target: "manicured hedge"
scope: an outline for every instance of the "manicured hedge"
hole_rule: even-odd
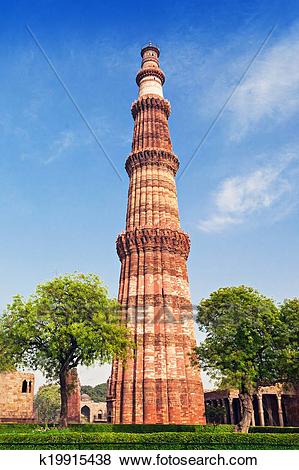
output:
[[[101,450],[108,449],[212,449],[299,449],[299,434],[250,434],[228,433],[193,433],[187,432],[148,433],[144,434],[124,433],[81,433],[77,432],[61,433],[54,434],[45,432],[38,434],[4,434],[0,435],[0,449],[80,449],[97,449]]]
[[[256,427],[251,427],[249,431],[251,433],[277,433],[282,434],[289,433],[293,434],[295,433],[299,433],[299,427],[288,427],[268,426],[254,426]]]
[[[209,425],[176,425],[172,424],[168,425],[144,425],[140,424],[133,425],[121,424],[117,425],[109,424],[83,424],[81,425],[70,425],[68,429],[62,430],[58,430],[57,427],[49,426],[49,432],[80,432],[89,433],[98,432],[105,433],[109,432],[118,433],[140,433],[173,432],[194,432],[223,433],[233,432],[233,426],[229,425],[221,425],[217,426]],[[43,428],[43,426],[28,424],[0,424],[0,433],[33,433],[40,432]]]
[[[0,434],[5,433],[29,433],[34,432],[41,427],[37,424],[24,424],[4,423],[0,423]]]
[[[69,429],[73,432],[75,431],[90,432],[104,432],[127,433],[141,433],[174,432],[205,432],[212,433],[210,432],[222,433],[233,432],[233,426],[229,425],[221,425],[217,426],[209,425],[181,425],[169,424],[165,425],[153,424],[115,424],[117,425],[109,424],[84,424],[82,425],[70,425]]]
[[[122,425],[104,424],[93,424],[71,425],[66,429],[60,429],[56,426],[49,425],[47,433],[68,433],[72,432],[87,433],[127,433],[142,434],[162,432],[169,432],[210,433],[232,433],[235,427],[231,425],[220,425],[216,426],[210,425],[176,425],[172,424],[168,425],[144,425],[140,424],[132,425],[126,424]],[[39,434],[46,429],[45,427],[37,424],[18,424],[0,423],[0,434],[14,433]],[[291,434],[299,433],[299,427],[283,427],[257,426],[255,427],[251,427],[249,431],[252,434],[260,433]]]

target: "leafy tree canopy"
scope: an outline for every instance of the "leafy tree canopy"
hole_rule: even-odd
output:
[[[273,301],[252,288],[244,286],[223,288],[211,293],[210,297],[202,300],[198,307],[198,315],[197,319],[200,329],[206,332],[206,338],[197,349],[198,356],[203,367],[214,378],[220,380],[228,385],[241,389],[243,385],[255,388],[262,385],[270,385],[281,379],[277,364],[280,351],[282,326],[279,309],[275,305]]]
[[[107,388],[107,383],[103,383],[95,386],[85,385],[81,386],[81,394],[85,394],[89,395],[92,400],[96,402],[106,402]]]
[[[286,367],[286,359],[285,348],[290,339],[287,333],[285,324],[286,318],[294,316],[293,309],[285,303],[284,310],[284,317],[273,301],[252,288],[244,286],[222,288],[210,294],[210,297],[201,301],[198,307],[198,315],[197,319],[200,329],[206,332],[206,338],[197,349],[197,355],[204,370],[208,371],[209,375],[223,385],[235,387],[240,390],[240,397],[243,409],[243,417],[238,430],[245,431],[249,429],[252,411],[252,392],[261,386],[272,385],[278,382],[284,382],[290,379],[289,371]],[[291,365],[294,359],[291,350],[288,356]]]
[[[119,308],[117,302],[108,296],[108,292],[97,275],[76,273],[55,278],[47,283],[38,286],[35,293],[26,300],[20,295],[15,296],[0,320],[0,369],[5,370],[13,366],[20,366],[42,370],[48,379],[59,380],[61,395],[61,423],[67,426],[67,374],[71,369],[80,365],[90,366],[96,362],[102,363],[109,362],[115,356],[125,356],[128,349],[132,346],[127,329],[119,323]]]
[[[283,348],[282,353],[283,357],[281,363],[282,369],[281,376],[283,372],[287,371],[287,377],[293,384],[298,384],[299,380],[299,298],[294,298],[292,299],[286,299],[280,307],[281,319],[283,326]]]
[[[51,384],[49,385],[45,385],[40,387],[35,397],[34,405],[37,416],[38,422],[49,423],[55,423],[59,421],[61,402],[60,397],[59,384]]]

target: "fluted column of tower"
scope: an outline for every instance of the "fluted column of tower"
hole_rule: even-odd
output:
[[[190,247],[189,236],[180,229],[175,177],[179,164],[177,156],[173,153],[168,126],[171,105],[163,97],[164,74],[159,65],[159,49],[151,43],[141,50],[142,64],[136,78],[139,89],[138,99],[132,105],[134,127],[132,149],[125,166],[130,179],[126,223],[126,230],[117,238],[117,250],[121,263],[119,302],[123,307],[122,320],[130,329],[137,345],[134,354],[124,365],[117,359],[113,363],[108,392],[108,415],[113,423],[171,423],[184,424],[205,423],[203,390],[198,367],[191,366],[191,356],[195,341],[195,337],[186,264]]]

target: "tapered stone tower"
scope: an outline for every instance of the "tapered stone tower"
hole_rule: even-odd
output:
[[[119,302],[123,307],[122,320],[131,330],[137,346],[134,355],[123,365],[119,360],[114,360],[108,390],[108,416],[113,423],[171,423],[184,424],[205,423],[204,412],[203,389],[198,368],[191,365],[190,355],[195,344],[195,339],[186,263],[190,247],[189,236],[180,229],[175,177],[179,164],[177,156],[173,153],[168,126],[171,105],[163,97],[163,86],[165,76],[159,65],[159,48],[150,43],[141,49],[142,64],[136,78],[140,96],[131,107],[134,124],[132,149],[125,166],[130,179],[126,223],[126,230],[117,238],[117,250],[121,263]]]

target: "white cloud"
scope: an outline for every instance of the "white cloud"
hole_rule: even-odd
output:
[[[229,215],[221,214],[217,214],[213,215],[208,219],[201,221],[198,226],[201,231],[208,232],[217,232],[221,231],[229,225],[239,223],[240,221],[236,216],[234,217]]]
[[[235,140],[239,140],[249,132],[258,130],[260,125],[268,123],[279,123],[291,117],[294,113],[298,112],[299,106],[299,69],[298,65],[299,51],[299,27],[296,26],[286,35],[271,47],[265,49],[258,60],[253,65],[248,76],[238,90],[228,106],[231,122],[231,137]]]
[[[246,77],[239,87],[226,107],[225,114],[220,120],[231,140],[239,141],[249,133],[272,130],[273,126],[288,120],[299,111],[299,69],[298,65],[299,51],[299,25],[297,21],[290,30],[283,31],[278,27],[266,46],[250,68]],[[171,79],[168,86],[179,87],[179,91],[194,110],[198,110],[201,118],[206,116],[211,122],[233,89],[251,60],[268,31],[256,33],[249,28],[243,32],[239,30],[222,44],[208,49],[201,46],[204,42],[199,35],[198,40],[184,41],[173,39],[163,47],[161,61]],[[172,50],[176,51],[174,60]]]
[[[53,143],[51,147],[50,153],[49,157],[43,162],[46,164],[52,163],[53,161],[57,159],[64,154],[64,152],[75,145],[75,134],[71,131],[62,131],[59,136]]]
[[[233,177],[225,180],[216,198],[216,205],[219,210],[223,212],[233,213],[237,213],[241,214],[247,212],[251,212],[259,208],[268,207],[284,192],[288,189],[288,185],[286,181],[278,181],[278,176],[280,172],[277,168],[266,167],[257,170],[245,177]]]
[[[239,224],[245,221],[250,214],[259,212],[269,209],[282,201],[287,194],[292,193],[293,187],[291,176],[287,172],[292,162],[298,159],[294,152],[285,152],[276,163],[263,166],[254,170],[245,176],[235,176],[225,179],[221,184],[214,196],[214,209],[212,213],[208,218],[201,221],[198,226],[200,230],[207,232],[218,232],[233,224]],[[287,211],[280,212],[286,214]]]

